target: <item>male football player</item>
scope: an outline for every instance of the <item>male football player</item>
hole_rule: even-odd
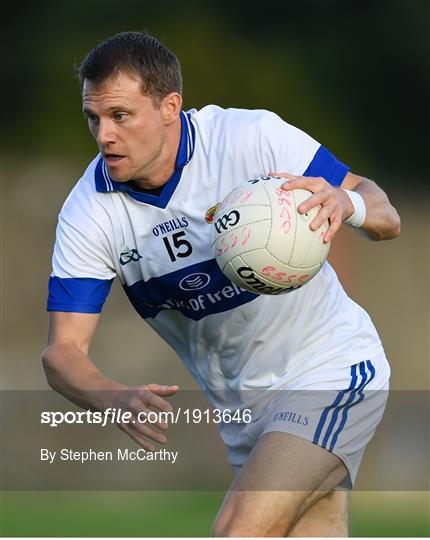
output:
[[[239,410],[249,407],[253,413],[251,423],[223,423],[220,430],[236,477],[212,528],[215,536],[347,536],[347,491],[335,488],[352,486],[367,442],[373,435],[386,402],[379,397],[388,388],[389,368],[379,337],[368,315],[345,294],[331,266],[326,262],[313,280],[289,294],[275,296],[254,294],[232,284],[218,268],[211,249],[211,225],[205,221],[206,212],[242,181],[272,172],[285,177],[284,190],[304,188],[314,193],[298,209],[302,213],[319,206],[319,212],[309,225],[315,231],[328,219],[330,223],[323,240],[329,242],[344,222],[375,241],[398,237],[401,220],[385,194],[374,182],[353,173],[320,144],[270,111],[225,109],[213,105],[183,112],[181,71],[177,58],[161,43],[147,33],[127,32],[112,36],[89,52],[79,68],[84,113],[99,152],[67,199],[60,213],[49,288],[50,334],[42,359],[50,386],[77,404],[91,409],[123,408],[136,415],[147,410],[171,411],[168,397],[179,391],[176,385],[157,384],[129,387],[105,377],[88,357],[89,346],[114,276],[119,278],[134,308],[182,358],[214,407]],[[165,422],[152,424],[124,423],[119,427],[149,452],[167,441]]]

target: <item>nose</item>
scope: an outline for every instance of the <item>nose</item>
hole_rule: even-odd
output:
[[[99,146],[105,146],[114,143],[116,138],[115,133],[114,124],[110,121],[106,119],[100,119],[99,123],[97,127],[96,140]]]

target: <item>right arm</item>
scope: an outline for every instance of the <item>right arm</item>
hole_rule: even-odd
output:
[[[153,384],[130,387],[105,377],[90,359],[88,352],[105,301],[116,273],[111,243],[114,233],[108,212],[99,211],[100,205],[94,202],[97,196],[92,186],[93,172],[89,168],[91,183],[85,178],[75,187],[62,209],[57,228],[53,259],[53,272],[49,281],[48,309],[49,313],[49,332],[48,345],[42,355],[42,359],[48,382],[52,388],[80,407],[101,411],[112,409],[132,412],[134,422],[118,424],[134,441],[149,451],[155,450],[153,441],[163,444],[167,438],[155,428],[165,431],[168,427],[165,422],[150,424],[139,422],[135,417],[140,413],[152,410],[169,412],[173,408],[164,398],[177,392],[179,387]]]
[[[103,408],[102,391],[97,398],[97,390],[108,390],[110,380],[105,378],[88,356],[89,345],[94,334],[100,315],[87,313],[49,312],[49,328],[48,345],[42,355],[42,362],[49,385],[55,390],[79,406],[89,408],[99,409]]]
[[[89,347],[99,319],[99,314],[60,312],[52,311],[50,315],[48,345],[42,355],[42,360],[48,382],[52,388],[76,404],[86,409],[102,411],[110,407],[132,412],[135,423],[122,424],[118,426],[142,447],[149,451],[155,451],[152,441],[163,444],[167,441],[165,435],[153,428],[155,426],[165,431],[168,427],[164,421],[154,424],[139,423],[136,419],[138,412],[149,412],[149,410],[172,411],[171,403],[162,398],[175,394],[178,390],[178,386],[172,386],[152,384],[133,387],[129,387],[107,378],[102,374],[88,356]]]

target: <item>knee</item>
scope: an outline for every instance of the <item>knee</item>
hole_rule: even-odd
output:
[[[229,524],[223,527],[215,525],[212,530],[212,537],[231,538],[252,537],[267,536],[253,530],[243,528],[235,524]],[[272,535],[275,536],[283,536],[281,535]]]
[[[223,519],[220,515],[213,524],[211,534],[212,537],[237,537],[241,536],[236,530],[236,526],[233,526],[232,520]]]
[[[213,524],[211,532],[211,537],[228,537],[227,531],[225,526],[221,525],[217,519]]]
[[[229,520],[225,520],[218,518],[214,522],[210,536],[215,537],[233,538],[248,537],[283,537],[288,529],[288,524],[284,523],[282,525],[272,526],[267,523],[254,523],[251,521],[238,520],[236,517]]]
[[[211,537],[226,537],[226,528],[225,524],[221,523],[220,519],[218,517],[214,522],[212,526],[211,533]]]

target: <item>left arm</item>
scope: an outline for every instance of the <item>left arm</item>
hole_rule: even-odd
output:
[[[375,182],[352,173],[348,171],[340,187],[333,186],[323,178],[296,176],[284,173],[269,173],[278,176],[285,177],[288,181],[282,186],[284,190],[307,189],[313,193],[306,201],[299,206],[298,211],[304,214],[312,208],[320,205],[321,209],[310,225],[311,230],[317,230],[328,218],[331,224],[324,237],[324,243],[330,242],[341,225],[346,220],[353,214],[354,210],[353,204],[345,189],[357,192],[363,199],[366,209],[366,218],[358,230],[371,240],[388,240],[400,235],[400,219],[398,213],[390,203],[386,194]]]
[[[363,232],[365,236],[373,240],[387,240],[395,238],[400,235],[400,218],[396,210],[391,204],[385,192],[373,181],[348,172],[344,180],[341,185],[341,188],[355,191],[361,195],[366,206],[366,218],[364,222],[358,230]],[[347,219],[351,214],[344,218]]]

